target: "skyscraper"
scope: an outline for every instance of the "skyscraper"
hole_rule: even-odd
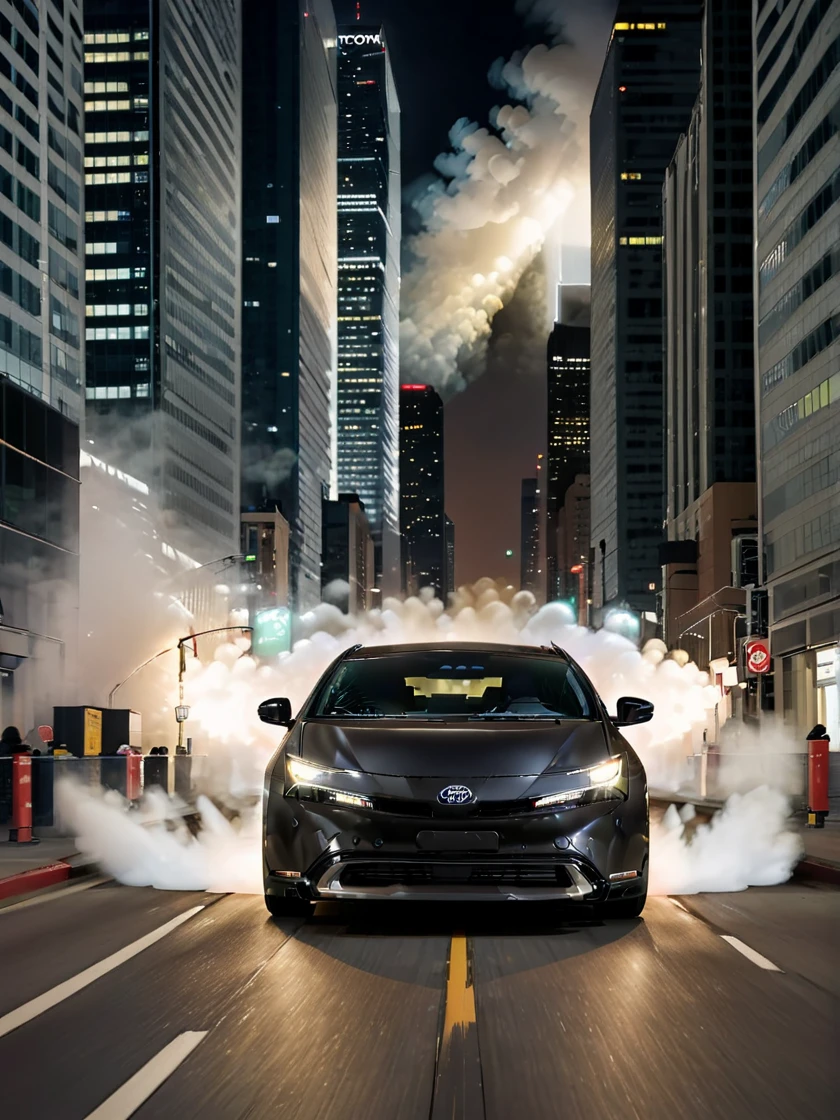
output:
[[[215,558],[237,550],[239,538],[239,459],[241,276],[240,255],[241,45],[239,0],[205,0],[199,5],[171,0],[85,0],[85,173],[87,412],[89,431],[112,460],[134,439],[149,450],[147,475],[156,498],[190,536],[189,551],[198,558]],[[126,427],[136,423],[129,442]]]
[[[82,220],[82,20],[78,2],[49,6],[21,0],[2,4],[0,58],[0,428],[0,724],[16,723],[24,731],[51,718],[51,704],[60,702],[75,666],[78,592],[79,430],[84,374],[81,323],[84,294]]]
[[[547,425],[546,533],[547,601],[567,597],[569,586],[577,587],[577,580],[566,572],[558,557],[558,517],[568,489],[577,476],[589,471],[590,341],[588,287],[561,287],[557,320],[548,341],[547,354]]]
[[[540,562],[540,510],[539,481],[537,477],[523,479],[521,483],[520,516],[520,589],[529,591],[541,598],[541,583],[539,570]]]
[[[340,29],[338,68],[338,262],[337,476],[339,489],[358,492],[370,521],[376,547],[377,579],[384,595],[398,592],[400,584],[399,499],[399,384],[398,351],[401,218],[400,213],[400,110],[383,29],[358,23]]]
[[[270,511],[278,506],[290,525],[290,593],[293,606],[303,611],[319,601],[321,586],[322,502],[330,494],[335,415],[337,227],[336,180],[336,28],[330,0],[290,0],[283,4],[243,0],[244,69],[243,74],[243,443],[242,506],[247,511]]]
[[[372,606],[372,592],[375,586],[374,544],[365,508],[358,495],[341,493],[335,501],[325,501],[323,514],[322,585],[326,600],[338,606],[347,613],[360,613]]]
[[[595,551],[593,595],[596,616],[617,600],[637,611],[654,611],[659,577],[658,547],[663,537],[664,495],[662,416],[662,360],[661,195],[664,175],[678,139],[687,126],[699,87],[701,3],[654,0],[646,4],[620,0],[613,32],[591,113],[592,251],[591,366],[591,431],[592,545]]]
[[[840,4],[837,0],[818,0],[808,5],[754,4],[757,69],[756,103],[757,195],[756,321],[760,520],[763,539],[764,576],[770,599],[770,647],[774,663],[776,708],[802,737],[818,721],[828,726],[833,745],[840,734],[836,649],[840,633],[840,356],[840,167],[838,163],[840,114]]]
[[[755,433],[753,357],[752,57],[750,24],[751,0],[707,0],[704,13],[701,88],[686,134],[680,140],[666,174],[663,195],[663,294],[664,304],[667,531],[668,543],[662,546],[663,573],[662,590],[666,641],[688,649],[702,669],[714,658],[737,656],[735,620],[745,607],[742,567],[756,556]]]
[[[443,404],[438,394],[431,386],[420,384],[403,384],[400,391],[400,511],[406,591],[413,595],[427,587],[433,587],[439,598],[444,600],[451,589],[447,584],[446,516],[444,506]]]
[[[455,554],[455,524],[446,514],[444,519],[445,535],[446,567],[446,583],[448,592],[454,592],[456,588],[456,582],[455,565],[456,561]]]

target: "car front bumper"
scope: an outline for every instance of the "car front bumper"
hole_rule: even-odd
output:
[[[266,802],[264,856],[265,890],[268,895],[293,895],[313,900],[323,899],[512,900],[594,902],[638,896],[646,891],[648,850],[647,800],[643,782],[631,782],[628,798],[569,809],[493,819],[447,814],[445,819],[393,814],[297,800],[272,791]],[[422,839],[431,835],[436,838],[430,850]]]

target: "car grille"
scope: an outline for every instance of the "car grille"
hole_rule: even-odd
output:
[[[374,797],[374,808],[377,812],[421,818],[453,819],[453,807],[437,805],[433,802],[387,797]],[[532,804],[527,798],[513,801],[482,801],[458,807],[457,817],[465,819],[497,819],[501,817],[516,816],[531,810]]]
[[[384,861],[351,863],[342,870],[339,881],[344,888],[380,887],[396,885],[443,885],[478,886],[485,885],[530,886],[571,886],[572,880],[564,865],[549,862],[515,863],[441,862],[414,861],[395,862]]]

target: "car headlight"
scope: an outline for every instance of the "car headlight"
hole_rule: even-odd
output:
[[[623,758],[619,757],[579,772],[577,776],[588,784],[575,789],[549,794],[534,800],[532,808],[537,809],[592,800],[593,797],[603,796],[609,787],[614,787],[626,793],[626,787],[622,781]]]
[[[288,772],[294,784],[293,789],[286,795],[300,797],[297,786],[304,786],[307,792],[305,799],[330,804],[335,804],[368,809],[374,807],[371,798],[348,791],[332,788],[323,784],[324,779],[359,777],[357,772],[320,767],[299,758],[287,757]]]
[[[326,773],[325,769],[316,766],[298,758],[288,757],[287,760],[288,769],[291,776],[296,782],[310,784],[316,781]]]
[[[595,786],[611,785],[620,776],[622,768],[622,758],[615,758],[591,768],[587,771],[590,781],[590,785]]]
[[[587,793],[587,789],[575,789],[577,790],[567,791],[546,796],[539,798],[534,801],[534,808],[537,809],[554,805],[558,805],[570,802],[575,802],[581,800]]]

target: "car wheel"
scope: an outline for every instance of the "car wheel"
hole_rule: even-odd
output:
[[[313,904],[300,898],[290,897],[282,897],[265,894],[265,904],[268,911],[273,917],[301,917],[305,918],[311,915],[313,908]]]
[[[647,891],[643,894],[633,898],[604,902],[599,908],[601,916],[606,919],[634,919],[640,916],[645,906],[647,898]]]

